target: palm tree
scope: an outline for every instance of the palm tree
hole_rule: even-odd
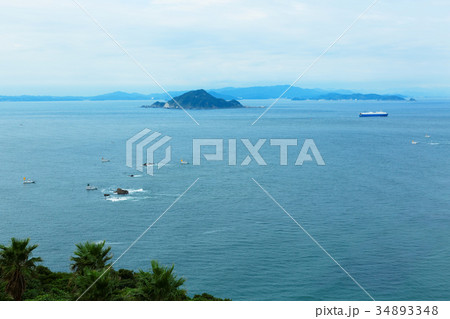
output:
[[[38,247],[38,245],[33,245],[29,246],[30,239],[29,238],[22,240],[14,238],[11,238],[11,245],[9,246],[0,245],[0,267],[3,280],[6,282],[6,292],[10,294],[14,300],[22,300],[22,297],[26,288],[26,280],[31,274],[36,267],[36,263],[43,260],[39,257],[32,257],[32,251]]]
[[[160,266],[156,260],[151,260],[152,272],[145,272],[141,270],[138,274],[138,289],[137,298],[141,300],[164,301],[175,301],[184,300],[187,298],[186,291],[180,288],[185,282],[185,278],[179,278],[173,273],[174,265],[170,267]]]
[[[77,273],[82,273],[85,268],[92,270],[98,270],[103,269],[108,266],[107,263],[113,257],[110,253],[111,247],[104,248],[105,244],[105,241],[99,243],[95,243],[87,241],[86,243],[82,243],[76,244],[77,249],[74,253],[75,256],[72,256],[71,259],[74,263],[71,264],[71,270]]]

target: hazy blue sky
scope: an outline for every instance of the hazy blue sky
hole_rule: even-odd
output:
[[[238,0],[162,0],[154,1],[132,0],[77,0],[168,89],[214,88],[228,86],[247,86],[291,83],[373,0],[252,1]],[[23,94],[93,94],[119,90],[142,92],[160,92],[159,88],[114,45],[71,0],[33,0],[11,1],[0,0],[0,94],[7,95]],[[450,0],[380,0],[372,10],[359,21],[335,47],[320,60],[297,85],[302,87],[338,88],[380,92],[430,92],[435,94],[450,93]]]

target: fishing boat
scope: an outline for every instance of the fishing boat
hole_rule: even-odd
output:
[[[102,157],[101,160],[103,162],[109,162],[111,161]]]
[[[93,186],[89,184],[87,184],[86,189],[87,190],[97,190],[97,187]]]
[[[388,113],[387,112],[379,111],[377,112],[361,112],[359,115],[359,117],[387,117],[388,115]]]
[[[426,138],[430,138],[430,135],[426,134],[425,137]]]
[[[145,163],[142,165],[146,167],[147,166],[153,166],[156,164],[154,163]]]
[[[414,144],[414,145],[418,143],[419,142],[417,142],[413,140],[412,139],[412,144]]]
[[[181,159],[180,164],[185,165],[191,164],[188,162],[182,160],[184,159]]]
[[[28,179],[27,180],[24,176],[23,180],[23,184],[34,184],[35,182],[35,181]]]

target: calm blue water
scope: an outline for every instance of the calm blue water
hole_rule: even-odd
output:
[[[281,101],[254,126],[250,126],[263,109],[191,111],[201,125],[197,126],[180,110],[140,109],[140,101],[9,103],[0,103],[0,242],[5,243],[12,237],[28,237],[40,245],[36,252],[52,270],[68,271],[71,255],[77,242],[106,240],[117,257],[199,176],[197,184],[116,264],[115,268],[148,269],[152,258],[169,265],[174,262],[177,273],[184,276],[189,294],[205,292],[238,300],[367,300],[368,296],[277,206],[261,190],[250,178],[256,179],[376,300],[449,299],[450,220],[450,101],[429,101],[414,102],[303,102]],[[260,138],[298,138],[302,145],[304,138],[313,138],[327,166],[307,162],[302,166],[293,166],[301,146],[289,148],[289,166],[279,166],[279,149],[266,142],[260,151],[268,166],[228,166],[226,162],[202,162],[202,166],[178,165],[181,158],[192,162],[192,138],[248,138],[254,143]],[[145,127],[172,137],[173,162],[152,176],[128,177],[139,172],[125,166],[125,141]],[[105,200],[102,194],[119,187],[135,191],[123,200]],[[389,118],[358,118],[358,112],[381,109],[390,113]],[[238,140],[238,165],[248,155]],[[268,105],[271,101],[243,101],[247,105]],[[36,180],[36,185],[22,185],[23,176]],[[86,192],[86,182],[98,186],[98,191]],[[101,163],[100,157],[111,159],[110,163]],[[420,143],[411,145],[413,139]]]

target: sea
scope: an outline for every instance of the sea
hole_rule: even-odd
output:
[[[185,286],[190,296],[207,292],[217,297],[235,300],[412,300],[449,300],[450,293],[450,100],[425,99],[414,101],[293,101],[281,99],[255,125],[251,125],[274,100],[242,100],[250,108],[223,110],[189,110],[198,125],[182,110],[148,109],[139,107],[152,101],[0,102],[0,243],[7,244],[11,237],[26,238],[39,245],[35,252],[52,271],[68,271],[76,243],[105,241],[117,260],[114,269],[150,270],[153,258],[168,267],[174,263],[176,275],[186,278]],[[154,161],[159,163],[169,145],[171,161],[162,167],[153,166],[153,176],[145,169],[135,166],[136,149],[131,153],[133,168],[126,165],[126,142],[145,128],[171,138],[155,152]],[[326,165],[317,165],[317,158],[309,147],[303,165],[294,165],[306,140],[312,140]],[[193,165],[194,140],[209,139],[213,145],[200,146],[200,165]],[[274,145],[277,139],[289,139],[285,165],[280,165],[280,146]],[[388,111],[388,118],[359,118],[360,111]],[[236,143],[236,164],[230,163],[230,144]],[[121,197],[113,193],[119,187],[130,191]],[[98,190],[86,191],[86,184],[97,186]],[[23,184],[23,178],[35,180],[35,184]],[[244,143],[250,143],[251,153]]]

